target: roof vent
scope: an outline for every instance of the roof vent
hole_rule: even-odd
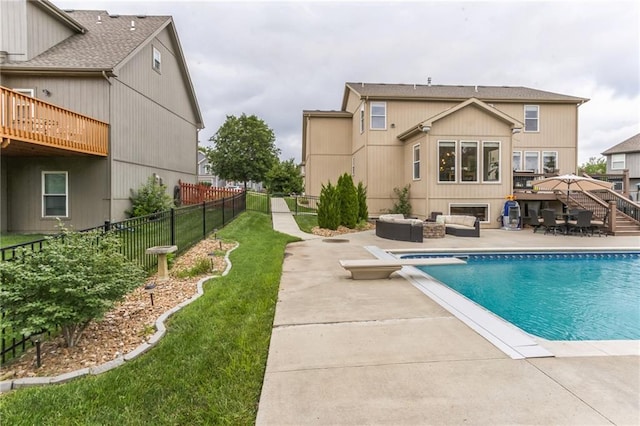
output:
[[[431,84],[431,80],[432,81],[431,77],[428,77],[427,82],[427,84],[430,88]]]
[[[134,31],[135,29],[135,21],[132,20],[131,23],[130,31]]]
[[[98,21],[95,23],[100,24],[102,23],[101,16],[98,15],[97,20]]]
[[[478,86],[476,84],[474,87],[474,90],[477,94],[478,90]]]

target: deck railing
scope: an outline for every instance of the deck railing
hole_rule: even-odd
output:
[[[180,205],[187,205],[198,204],[204,202],[216,200],[228,197],[232,197],[244,191],[242,189],[224,188],[213,187],[202,184],[192,184],[179,181],[179,194],[175,198],[180,200]]]
[[[17,92],[4,87],[0,87],[0,136],[2,140],[1,148],[5,149],[10,145],[12,140],[71,151],[102,156],[108,156],[108,124],[92,118]]]

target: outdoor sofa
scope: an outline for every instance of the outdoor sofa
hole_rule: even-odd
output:
[[[445,225],[445,233],[456,236],[467,237],[480,237],[480,224],[478,218],[474,216],[458,215],[438,215],[436,218],[436,223],[441,223]]]
[[[412,219],[404,218],[404,215],[400,214],[386,214],[380,216],[376,221],[376,235],[382,238],[402,241],[417,242],[423,242],[423,221],[419,219]]]

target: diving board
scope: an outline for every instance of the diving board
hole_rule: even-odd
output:
[[[459,258],[450,257],[444,258],[418,258],[396,259],[371,259],[339,260],[340,265],[345,269],[351,272],[352,278],[356,280],[388,279],[392,273],[398,271],[404,266],[421,266],[442,265],[463,264],[467,262]]]

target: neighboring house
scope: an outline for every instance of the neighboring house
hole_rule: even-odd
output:
[[[230,187],[244,189],[244,183],[236,181],[229,181],[222,179],[217,176],[212,174],[210,165],[205,154],[198,152],[198,173],[197,180],[198,182],[207,183],[214,187]],[[247,184],[247,190],[262,191],[263,187],[261,182],[257,183],[250,180]]]
[[[634,201],[640,201],[640,133],[606,150],[601,154],[606,157],[607,174],[622,174],[624,170],[628,170],[629,188],[618,188],[621,190],[626,190]]]
[[[130,191],[138,189],[151,175],[164,182],[171,194],[179,180],[196,183],[198,131],[203,128],[202,118],[173,20],[170,16],[126,16],[110,15],[105,11],[62,11],[47,0],[0,0],[0,87],[2,110],[0,132],[0,230],[18,232],[53,232],[58,217],[78,230],[122,219],[130,205]]]
[[[413,215],[426,219],[434,210],[451,214],[471,214],[480,218],[484,227],[497,227],[506,197],[514,192],[514,187],[529,186],[532,179],[546,174],[577,172],[578,107],[589,99],[521,87],[463,86],[346,83],[340,111],[303,111],[302,158],[304,169],[306,195],[319,195],[322,185],[330,181],[335,184],[339,176],[346,172],[351,174],[355,183],[361,182],[366,186],[369,214],[375,216],[387,212],[397,200],[393,190],[410,184],[410,200]],[[558,201],[530,190],[516,195],[525,215],[530,208],[547,207]],[[521,174],[525,179],[516,181],[515,174]]]

